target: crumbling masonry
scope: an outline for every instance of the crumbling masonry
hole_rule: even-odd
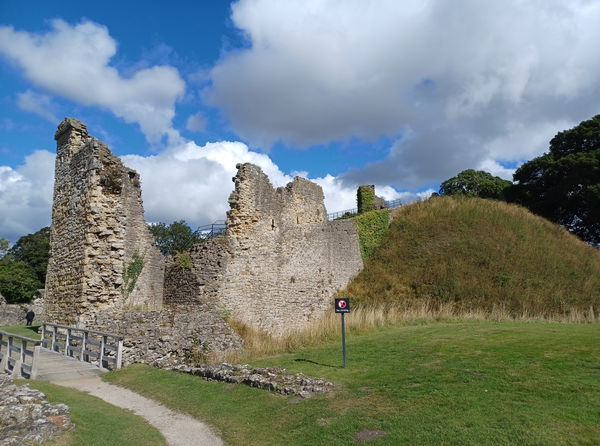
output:
[[[251,164],[238,165],[234,192],[230,195],[226,234],[196,245],[190,253],[191,265],[184,265],[160,254],[144,221],[139,175],[122,164],[103,143],[88,135],[85,124],[67,117],[56,131],[57,151],[51,238],[51,253],[46,285],[46,313],[48,321],[84,325],[123,334],[132,360],[170,365],[184,361],[195,352],[239,348],[241,341],[225,321],[235,318],[274,335],[301,328],[328,310],[333,293],[343,287],[362,267],[358,238],[353,220],[327,221],[321,187],[299,177],[285,187],[274,188],[259,167]]]

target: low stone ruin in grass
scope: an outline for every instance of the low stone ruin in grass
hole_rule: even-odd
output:
[[[28,445],[41,444],[60,435],[66,430],[73,427],[70,419],[69,408],[64,404],[50,404],[42,392],[30,388],[26,385],[18,386],[14,384],[11,377],[5,374],[0,374],[0,445]]]
[[[334,384],[321,378],[315,378],[306,376],[301,373],[289,374],[286,369],[278,367],[268,368],[255,368],[248,365],[238,365],[226,363],[210,365],[199,364],[195,367],[183,366],[178,366],[171,369],[202,377],[209,380],[233,383],[242,383],[254,387],[286,395],[296,395],[306,398],[319,393],[327,393],[333,389]]]

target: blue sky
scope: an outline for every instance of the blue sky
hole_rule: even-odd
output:
[[[106,142],[127,165],[141,172],[146,213],[148,221],[186,220],[197,225],[224,217],[237,161],[258,163],[278,187],[297,175],[306,176],[323,187],[329,212],[352,207],[357,184],[375,184],[383,197],[410,200],[428,196],[444,180],[467,168],[481,169],[508,178],[519,164],[545,152],[552,135],[600,112],[600,58],[596,49],[600,36],[600,1],[593,0],[505,1],[500,4],[462,0],[450,3],[442,0],[398,2],[394,0],[274,0],[137,2],[20,1],[4,0],[0,6],[0,236],[13,240],[50,223],[55,128],[65,115],[85,121],[91,134]]]

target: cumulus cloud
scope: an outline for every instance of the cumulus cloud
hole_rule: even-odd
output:
[[[212,84],[205,92],[206,101],[220,109],[235,131],[251,143],[266,148],[278,141],[300,147],[353,138],[399,137],[386,161],[352,171],[346,179],[351,183],[374,178],[404,188],[416,188],[446,179],[463,169],[525,160],[544,151],[550,138],[557,132],[597,113],[600,96],[600,59],[594,56],[596,43],[600,38],[600,1],[576,0],[481,2],[476,1],[412,0],[399,3],[395,0],[293,0],[282,2],[271,0],[241,0],[232,6],[232,21],[248,37],[248,46],[226,55],[211,71]]]
[[[274,187],[285,186],[293,177],[282,172],[267,155],[249,150],[248,146],[240,142],[215,142],[199,146],[193,142],[188,141],[156,155],[149,156],[127,155],[122,157],[125,164],[137,170],[141,175],[144,204],[147,220],[154,222],[162,221],[167,222],[183,219],[196,225],[210,223],[224,218],[229,207],[227,199],[235,187],[232,179],[237,172],[236,164],[248,162],[258,165],[268,176]],[[329,212],[356,207],[356,189],[354,185],[347,184],[332,175],[327,175],[323,177],[310,179],[324,188],[325,204]],[[388,199],[398,198],[402,195],[390,187],[377,189],[378,193]]]
[[[10,26],[0,26],[0,53],[22,69],[25,77],[38,87],[84,105],[103,107],[130,123],[137,123],[150,142],[158,142],[163,135],[173,133],[172,122],[175,110],[175,101],[184,94],[185,84],[177,70],[170,66],[155,66],[138,70],[128,77],[123,77],[109,62],[116,53],[117,45],[104,26],[88,21],[84,21],[73,26],[61,20],[52,20],[52,30],[39,34],[16,30]]]
[[[21,236],[34,232],[50,224],[52,195],[53,191],[54,154],[44,150],[39,150],[26,157],[24,164],[15,168],[0,165],[0,236],[8,239],[14,242]]]
[[[25,92],[17,94],[17,106],[23,110],[31,112],[38,115],[47,120],[54,123],[58,122],[58,119],[52,111],[52,106],[51,99],[49,96],[37,93],[30,90],[25,91]]]
[[[265,154],[252,151],[244,143],[223,141],[211,143],[200,146],[190,141],[183,141],[158,154],[146,156],[126,155],[122,157],[124,163],[141,174],[142,188],[146,220],[153,222],[170,222],[183,219],[193,226],[208,224],[225,218],[229,209],[228,198],[234,187],[232,179],[237,171],[235,164],[249,162],[260,166],[275,187],[284,186],[294,178],[286,174]],[[0,166],[0,236],[16,242],[17,237],[33,232],[50,223],[55,154],[40,150],[27,157],[24,164],[14,169],[7,166]],[[356,185],[331,175],[318,178],[308,178],[323,187],[327,212],[336,212],[356,207]],[[376,184],[376,193],[387,200],[399,199],[407,203],[429,197],[433,191],[429,190],[421,193],[400,192],[389,186]],[[306,172],[297,172],[304,176]]]

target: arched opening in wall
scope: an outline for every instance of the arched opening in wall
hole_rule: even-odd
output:
[[[274,232],[275,226],[274,219],[272,219],[271,228]]]

